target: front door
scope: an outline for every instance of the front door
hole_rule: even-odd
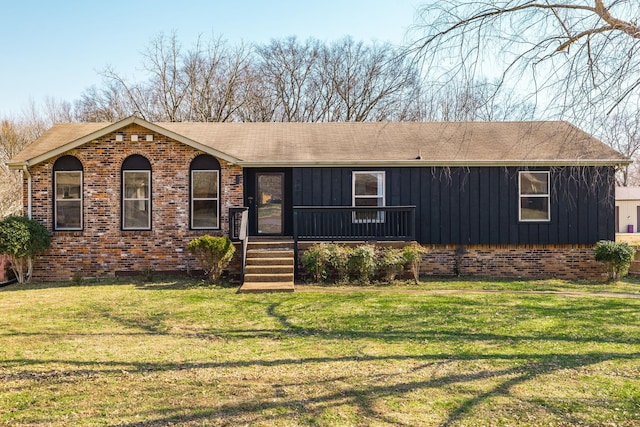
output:
[[[256,200],[255,200],[257,224],[256,230],[258,235],[282,235],[284,230],[284,173],[280,172],[256,172]]]

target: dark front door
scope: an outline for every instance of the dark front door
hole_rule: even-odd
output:
[[[256,226],[257,234],[262,235],[282,235],[284,231],[284,173],[280,172],[256,172],[256,201],[255,199],[257,224]]]
[[[291,236],[293,227],[292,190],[292,170],[288,168],[244,168],[244,203],[249,209],[249,236],[258,236],[262,235],[269,236]]]

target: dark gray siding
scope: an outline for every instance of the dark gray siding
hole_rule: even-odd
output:
[[[526,169],[514,167],[490,167],[450,168],[433,167],[383,168],[292,168],[293,206],[351,206],[351,175],[353,170],[382,170],[386,172],[386,202],[387,206],[416,205],[416,233],[419,242],[425,244],[591,244],[603,239],[614,239],[614,167],[571,167],[529,168],[525,170],[549,170],[551,182],[551,222],[518,222],[518,171]]]

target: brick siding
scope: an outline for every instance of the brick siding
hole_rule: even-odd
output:
[[[117,272],[146,270],[187,272],[199,269],[198,262],[185,250],[189,240],[204,234],[228,235],[228,208],[243,205],[242,168],[220,159],[220,230],[189,230],[189,168],[192,160],[203,152],[137,125],[131,125],[120,130],[65,153],[77,157],[83,164],[83,213],[84,229],[80,231],[52,231],[52,248],[35,262],[34,280],[67,280],[77,272],[84,277],[114,276]],[[131,154],[139,154],[150,160],[152,171],[152,229],[148,231],[121,231],[121,211],[120,176],[122,162]],[[32,167],[32,216],[53,230],[52,169],[57,157]],[[138,142],[131,142],[131,135],[140,135]],[[145,135],[153,135],[153,141],[147,143]],[[123,142],[116,141],[116,134],[123,135]]]
[[[453,276],[478,276],[502,278],[550,278],[592,280],[600,280],[606,277],[605,267],[594,259],[593,245],[479,245],[463,247],[440,245],[428,247],[428,252],[424,255],[420,273],[428,275]]]
[[[8,280],[8,269],[10,268],[10,264],[11,262],[8,255],[0,254],[0,283],[2,283]]]

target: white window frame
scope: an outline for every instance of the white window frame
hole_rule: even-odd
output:
[[[550,178],[550,171],[519,171],[518,182],[518,204],[519,222],[550,222],[551,218],[550,214],[551,208],[550,189],[551,185]],[[536,218],[528,219],[522,217],[522,199],[526,197],[527,198],[547,198],[547,219],[534,219]],[[546,193],[526,194],[522,192],[522,178],[523,174],[545,174],[547,177],[546,181],[547,183]]]
[[[381,204],[377,207],[385,207],[386,203],[386,178],[385,171],[352,171],[352,207],[356,207],[356,199],[373,199],[380,200]],[[374,196],[372,195],[356,195],[356,180],[358,175],[371,175],[374,174],[378,176],[378,189],[381,189],[381,192]],[[375,218],[366,219],[362,218],[357,218],[357,212],[354,212],[352,218],[352,222],[357,223],[383,223],[385,220],[384,212],[378,212]]]
[[[191,172],[190,216],[191,228],[195,230],[202,229],[220,229],[220,171],[213,169],[192,169]],[[194,201],[211,201],[215,200],[217,206],[216,225],[213,227],[198,227],[194,226]],[[213,198],[198,198],[194,197],[194,173],[207,172],[207,173],[214,172],[215,176],[217,193],[217,197]]]
[[[55,171],[54,181],[54,229],[57,231],[78,231],[83,230],[83,170],[70,170],[68,171]],[[58,202],[68,202],[71,201],[80,201],[80,216],[79,227],[58,227]],[[75,174],[80,173],[80,180],[79,187],[80,185],[79,197],[76,199],[58,199],[58,179],[59,174],[71,174],[71,173]]]
[[[151,201],[152,197],[151,176],[151,171],[147,169],[143,170],[127,170],[122,170],[122,230],[151,230]],[[126,201],[148,201],[147,223],[147,227],[126,227],[125,221],[126,217]],[[148,197],[144,198],[126,198],[126,175],[129,173],[144,173],[147,175],[148,191]]]

